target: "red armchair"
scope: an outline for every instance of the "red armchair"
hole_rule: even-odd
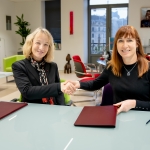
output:
[[[75,69],[75,73],[78,78],[82,78],[87,77],[97,78],[100,74],[98,73],[93,73],[95,72],[89,73],[87,72],[85,66],[81,60],[80,58],[80,60],[78,59],[79,60],[75,59],[74,55],[73,58]]]
[[[92,72],[90,73],[94,72],[98,72],[96,65],[93,63],[83,63],[79,55],[75,55],[71,58],[73,58],[73,60],[78,60],[82,62],[85,67],[85,68],[87,72]]]
[[[93,80],[99,76],[101,74],[97,73],[87,73],[86,70],[85,66],[82,62],[80,58],[81,57],[74,57],[73,55],[73,59],[75,68],[75,73],[78,78],[80,78],[80,82],[85,82]],[[73,101],[74,106],[76,104],[74,103],[83,102],[95,101],[97,97],[97,92],[98,90],[94,91],[93,90],[94,94],[93,99],[89,100],[85,99],[87,100]],[[76,90],[80,93],[79,91],[84,91],[81,89]],[[74,94],[77,95],[82,96],[79,94]],[[88,92],[89,94],[89,91]]]

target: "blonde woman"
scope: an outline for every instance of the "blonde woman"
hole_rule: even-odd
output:
[[[60,83],[60,81],[57,64],[51,61],[53,60],[54,44],[52,36],[49,32],[49,31],[43,28],[38,28],[26,38],[26,41],[23,47],[23,54],[25,55],[25,59],[20,61],[15,62],[12,66],[14,76],[16,84],[18,88],[21,93],[23,102],[36,103],[42,103],[54,105],[65,105],[64,96],[62,92],[63,92],[66,87],[65,87],[63,83]]]

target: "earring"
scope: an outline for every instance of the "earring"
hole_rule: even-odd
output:
[[[137,46],[136,51],[137,53],[139,51]]]

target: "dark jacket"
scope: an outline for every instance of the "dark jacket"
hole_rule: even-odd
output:
[[[48,85],[46,85],[42,86],[39,79],[39,74],[37,70],[33,67],[28,59],[24,59],[16,62],[12,64],[12,68],[14,76],[15,81],[18,88],[22,95],[22,101],[32,103],[42,103],[42,98],[50,97],[54,97],[54,103],[58,105],[65,105],[65,102],[63,93],[61,92],[60,85],[60,81],[57,64],[53,62],[45,64],[45,69],[48,81]]]

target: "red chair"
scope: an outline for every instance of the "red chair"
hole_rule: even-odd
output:
[[[83,63],[79,55],[75,55],[71,58],[73,58],[73,60],[77,60],[82,62],[85,67],[85,68],[87,72],[92,72],[90,73],[94,72],[98,72],[96,65],[93,63]]]
[[[146,57],[146,59],[150,61],[150,55],[147,54]]]
[[[79,55],[75,55],[72,57],[74,61],[74,59],[77,60],[81,61],[81,59]]]
[[[78,78],[80,78],[80,82],[84,82],[91,81],[98,77],[100,74],[98,73],[87,73],[85,67],[86,66],[82,63],[81,59],[77,59],[80,57],[74,57],[73,55],[73,59],[75,68],[75,73]],[[74,102],[75,103],[84,102],[88,102],[95,101],[97,97],[97,92],[98,90],[94,91],[93,90],[94,94],[93,99],[89,100],[86,99],[86,100],[73,101],[73,105],[75,106]],[[83,94],[80,94],[84,91],[82,89],[78,89],[76,90],[80,93],[76,94],[73,95],[76,95],[80,96]],[[87,96],[87,93],[86,91],[86,95],[83,96]],[[89,94],[89,91],[88,92]]]
[[[73,58],[75,69],[75,73],[78,78],[81,78],[88,77],[96,78],[101,74],[97,73],[93,73],[95,72],[89,73],[87,73],[85,66],[82,62],[83,61],[80,61],[76,59]]]

